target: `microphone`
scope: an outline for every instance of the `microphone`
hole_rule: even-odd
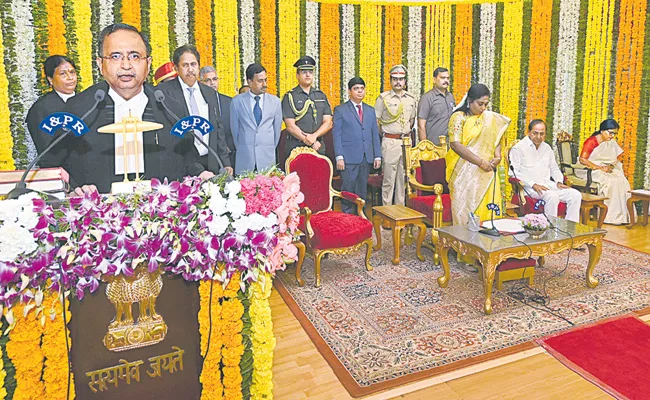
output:
[[[545,200],[540,199],[535,202],[534,209],[536,211],[540,211],[540,207],[545,206]],[[555,229],[555,227],[549,218],[546,214],[545,210],[540,212],[542,213],[549,223],[551,229]],[[522,181],[521,187],[529,198],[535,199],[526,189]],[[524,202],[519,192],[516,193],[519,198],[519,203],[523,213],[523,204]],[[520,180],[516,175],[514,168],[512,164],[508,167],[512,171],[514,178]]]
[[[15,188],[7,194],[7,199],[15,199],[24,194],[32,192],[35,190],[27,189],[25,181],[29,173],[40,159],[66,137],[72,131],[68,128],[64,128],[64,132],[51,142],[49,146],[44,151],[37,155],[27,167],[22,176],[20,181],[17,183]],[[106,92],[102,89],[96,89],[94,96],[95,102],[91,108],[80,118],[83,121],[89,115],[96,110],[99,103],[104,100]],[[50,195],[48,201],[53,199]]]
[[[495,167],[494,171],[493,186],[493,195],[492,202],[487,205],[487,207],[491,212],[491,227],[489,228],[479,230],[479,233],[481,233],[492,236],[501,236],[501,233],[495,228],[494,223],[494,214],[496,210],[498,216],[500,212],[498,205],[495,204],[494,201],[496,189],[497,174],[497,170]]]
[[[225,179],[228,181],[234,179],[227,173],[223,164],[216,152],[205,142],[201,136],[194,131],[196,130],[189,130],[194,137],[199,143],[207,148],[209,153],[216,159],[219,166],[219,175],[226,175],[231,179]],[[165,102],[166,97],[162,90],[158,89],[154,93],[155,98],[157,102],[161,104],[164,109],[176,120],[174,121],[179,121],[180,119],[167,105]]]

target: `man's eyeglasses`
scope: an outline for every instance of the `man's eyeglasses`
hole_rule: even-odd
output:
[[[137,53],[130,53],[126,55],[119,53],[114,53],[108,56],[101,56],[99,57],[115,64],[120,63],[126,59],[129,63],[137,63],[141,61],[145,60],[149,58],[149,56],[144,56]]]
[[[216,78],[206,78],[202,81],[205,82],[213,82],[215,83],[219,81],[219,78],[215,77]]]

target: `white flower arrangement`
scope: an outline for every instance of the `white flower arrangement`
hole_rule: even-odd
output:
[[[305,4],[306,10],[305,16],[306,30],[305,53],[315,59],[317,66],[319,65],[319,34],[320,30],[319,23],[319,7],[318,3],[307,1]],[[314,76],[314,85],[318,87],[319,79],[319,75],[317,72]]]
[[[241,57],[242,65],[247,66],[255,62],[255,34],[256,34],[254,25],[255,21],[254,8],[254,0],[240,0],[239,5],[239,12],[240,16],[239,23],[241,45],[242,53]]]
[[[355,33],[354,6],[349,4],[344,4],[342,7],[342,22],[341,41],[343,46],[342,49],[342,73],[341,80],[343,99],[342,97],[342,102],[348,101],[348,91],[347,84],[349,80],[355,76],[355,59],[356,55],[355,50]]]
[[[422,8],[418,6],[412,6],[408,8],[408,46],[407,50],[408,80],[408,92],[415,96],[418,101],[423,91],[422,88],[422,42],[421,38],[422,30]]]
[[[189,14],[188,9],[187,0],[176,0],[174,13],[176,22],[175,25],[177,46],[181,46],[189,43]]]
[[[113,0],[99,0],[99,24],[100,30],[114,22],[114,18],[113,11],[114,5]]]
[[[35,65],[35,43],[32,12],[30,0],[14,0],[11,7],[12,17],[15,22],[15,35],[16,39],[15,48],[20,50],[15,52],[15,62],[17,66],[22,67],[16,73],[19,79],[21,87],[21,103],[23,107],[22,115],[18,117],[18,121],[24,121],[23,125],[25,133],[29,132],[25,118],[27,112],[38,98],[36,89],[37,75],[37,69],[32,67]],[[27,147],[27,159],[31,160],[36,157],[37,153],[30,134],[25,134],[25,144]]]
[[[39,220],[37,213],[33,209],[33,200],[39,196],[34,193],[30,193],[15,199],[0,201],[0,261],[11,261],[23,254],[29,254],[35,251],[38,246],[36,240],[31,232],[36,226]]]
[[[553,146],[555,146],[556,137],[555,133],[561,130],[569,132],[573,132],[574,105],[576,74],[576,65],[578,32],[580,16],[580,0],[564,0],[560,2],[559,23],[559,32],[556,70],[554,115],[553,128]]]
[[[485,3],[480,5],[480,28],[479,63],[479,82],[485,84],[490,90],[494,90],[494,73],[496,29],[496,4]]]

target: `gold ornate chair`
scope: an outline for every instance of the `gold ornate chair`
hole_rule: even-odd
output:
[[[328,253],[341,254],[349,254],[357,251],[366,244],[365,266],[368,271],[372,270],[370,259],[372,252],[372,236],[373,226],[364,214],[363,209],[365,201],[355,194],[348,192],[338,192],[332,188],[333,165],[328,158],[307,147],[300,147],[293,150],[286,161],[285,170],[288,173],[296,172],[300,178],[301,188],[305,198],[301,206],[301,214],[299,228],[305,235],[306,252],[314,259],[316,287],[320,287],[321,283],[320,269],[323,256]],[[337,197],[356,203],[358,210],[358,216],[332,210],[333,197]],[[305,285],[300,276],[301,272],[297,264],[296,273],[296,278],[300,286]]]
[[[559,160],[559,166],[566,178],[570,183],[572,187],[582,192],[596,194],[598,193],[598,183],[592,181],[592,170],[578,162],[578,155],[579,145],[573,141],[573,136],[565,131],[560,131],[556,136],[556,144]]]
[[[445,156],[448,150],[445,136],[440,136],[441,145],[436,145],[428,140],[420,141],[415,147],[410,137],[405,137],[403,141],[405,170],[408,180],[407,191],[407,206],[426,215],[425,222],[434,228],[432,232],[432,242],[423,244],[434,252],[434,263],[439,263],[438,256],[436,251],[437,235],[435,228],[452,224],[451,203],[448,186],[446,180],[446,167]]]

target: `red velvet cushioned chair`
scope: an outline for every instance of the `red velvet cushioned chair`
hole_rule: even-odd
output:
[[[517,206],[517,215],[522,216],[533,213],[544,213],[544,207],[542,204],[535,210],[535,204],[539,201],[527,195],[520,180],[511,175],[508,179],[512,188],[512,194],[511,203]],[[510,151],[515,144],[519,142],[516,140],[508,146],[505,152],[506,156],[506,164],[510,169]],[[567,206],[565,202],[560,202],[558,208],[558,216],[563,217],[566,215],[566,208]],[[509,174],[513,174],[509,168]]]
[[[301,188],[305,198],[304,202],[300,204],[301,210],[299,229],[305,233],[306,251],[313,257],[315,266],[316,288],[321,285],[320,269],[322,257],[327,253],[346,254],[358,251],[363,245],[367,246],[365,264],[367,270],[372,270],[370,263],[370,257],[372,253],[372,223],[364,216],[363,209],[365,201],[353,193],[335,191],[332,187],[333,166],[331,161],[310,148],[301,147],[293,150],[286,161],[285,169],[287,173],[296,172],[300,178]],[[332,210],[333,196],[339,197],[356,203],[358,210],[358,215],[347,214]],[[297,267],[296,277],[300,285],[304,284],[300,276],[300,271]]]
[[[411,138],[407,137],[403,139],[405,154],[404,160],[405,164],[405,170],[408,180],[407,192],[408,196],[407,206],[426,215],[425,221],[434,228],[432,231],[432,242],[423,244],[434,252],[434,263],[438,263],[439,259],[436,250],[437,239],[438,237],[435,228],[452,224],[451,207],[451,201],[446,180],[445,163],[444,158],[447,152],[446,138],[441,136],[441,145],[436,145],[428,140],[420,141],[416,146],[412,146]]]

